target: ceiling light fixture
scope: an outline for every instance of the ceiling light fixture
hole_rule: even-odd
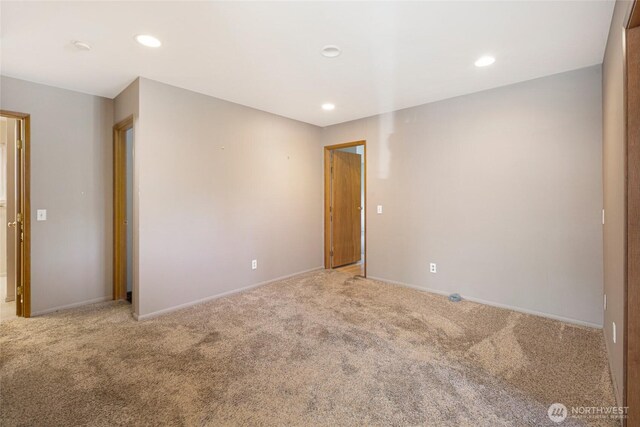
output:
[[[321,53],[324,56],[328,58],[333,58],[337,57],[341,54],[341,50],[338,46],[332,45],[327,45],[322,48]]]
[[[72,41],[72,43],[78,50],[85,51],[89,51],[91,50],[91,46],[87,43],[79,41]]]
[[[135,36],[135,40],[142,45],[147,47],[151,47],[155,48],[160,47],[162,43],[156,38],[150,35],[142,34]]]
[[[495,58],[492,56],[483,56],[478,59],[474,63],[476,67],[483,67],[491,65],[495,62]]]
[[[330,111],[335,109],[335,105],[331,103],[326,103],[322,105],[322,109],[326,111]]]

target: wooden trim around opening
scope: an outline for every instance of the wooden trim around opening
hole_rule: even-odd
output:
[[[636,0],[633,5],[632,8],[627,27],[628,29],[632,29],[640,26],[640,3]]]
[[[626,162],[626,272],[624,346],[624,406],[628,407],[626,426],[640,426],[640,27],[626,30]],[[635,13],[636,19],[640,13],[636,2]]]
[[[331,258],[330,254],[331,242],[330,208],[331,202],[331,151],[337,149],[360,146],[364,146],[364,232],[365,236],[364,249],[364,275],[366,278],[368,261],[367,254],[367,232],[368,228],[367,223],[367,153],[365,140],[356,141],[327,146],[324,147],[324,263],[325,269],[331,269]]]
[[[23,207],[23,248],[22,271],[22,281],[24,302],[22,308],[22,316],[28,319],[31,315],[31,202],[30,179],[31,175],[30,160],[31,133],[30,130],[30,114],[0,110],[0,116],[21,120],[24,122],[23,159],[23,185],[22,189]]]
[[[113,300],[126,299],[127,294],[126,273],[127,262],[126,213],[126,139],[125,134],[127,130],[133,127],[133,115],[116,124],[113,128],[113,230],[113,241],[114,245],[113,254]]]

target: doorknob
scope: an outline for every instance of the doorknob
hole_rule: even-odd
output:
[[[9,227],[15,227],[17,223],[16,221],[12,221],[14,222],[10,222],[6,225]]]
[[[360,206],[358,206],[358,210],[362,210],[362,207]]]

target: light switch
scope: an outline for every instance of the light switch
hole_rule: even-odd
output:
[[[383,206],[381,205],[377,205],[377,214],[382,214],[383,212]]]
[[[47,219],[47,211],[44,209],[38,209],[37,212],[37,221],[46,221]]]

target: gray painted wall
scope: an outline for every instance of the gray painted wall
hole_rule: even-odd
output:
[[[111,293],[111,125],[133,113],[135,121],[134,216],[139,235],[134,236],[134,290],[141,294],[133,310],[142,317],[322,265],[322,145],[366,139],[368,150],[368,275],[447,293],[454,292],[492,303],[596,325],[602,324],[602,231],[600,221],[602,186],[600,180],[602,161],[600,67],[592,67],[321,129],[295,121],[145,79],[137,80],[114,101],[3,77],[1,108],[32,113],[32,207],[49,209],[48,222],[33,222],[33,312],[109,297]],[[438,274],[428,274],[428,262],[438,263]],[[250,270],[250,260],[258,258],[259,270]],[[384,204],[384,215],[375,215],[376,204]]]
[[[323,144],[328,145],[363,139],[367,141],[367,267],[368,275],[446,293],[454,292],[491,303],[595,325],[602,325],[602,189],[601,68],[596,66],[325,128],[322,135]],[[429,262],[437,263],[438,273],[429,273]],[[385,207],[382,215],[375,214],[378,203]]]
[[[134,116],[134,128],[137,121],[139,110],[139,79],[136,79],[126,87],[114,100],[114,123],[120,122],[131,116]]]
[[[31,150],[32,292],[32,315],[62,307],[110,298],[112,291],[112,224],[112,148],[113,100],[32,83],[2,76],[0,80],[0,104],[3,109],[31,114]],[[47,209],[47,221],[36,222],[36,209]]]
[[[618,404],[622,406],[623,386],[624,306],[625,232],[625,119],[623,31],[633,3],[629,1],[617,1],[615,7],[604,59],[602,84],[603,96],[603,172],[605,217],[604,234],[604,291],[607,296],[607,309],[604,314],[604,332]],[[612,325],[615,321],[617,328],[617,339],[614,345]]]
[[[139,117],[135,138],[135,162],[138,169],[139,277],[140,308],[137,314],[141,317],[273,279],[322,266],[323,179],[320,128],[146,79],[139,79]],[[258,259],[258,270],[251,270],[251,259]]]
[[[2,77],[2,108],[32,114],[32,206],[33,210],[32,261],[32,301],[34,314],[112,297],[112,125],[133,114],[134,120],[133,221],[138,234],[133,236],[133,289],[144,298],[144,304],[134,297],[134,312],[142,316],[298,272],[322,266],[322,178],[320,128],[144,79],[135,80],[115,101],[9,78]],[[35,222],[35,212],[39,207],[48,209],[48,222]],[[250,270],[250,260],[258,258],[259,270]],[[140,102],[145,106],[142,119]]]

